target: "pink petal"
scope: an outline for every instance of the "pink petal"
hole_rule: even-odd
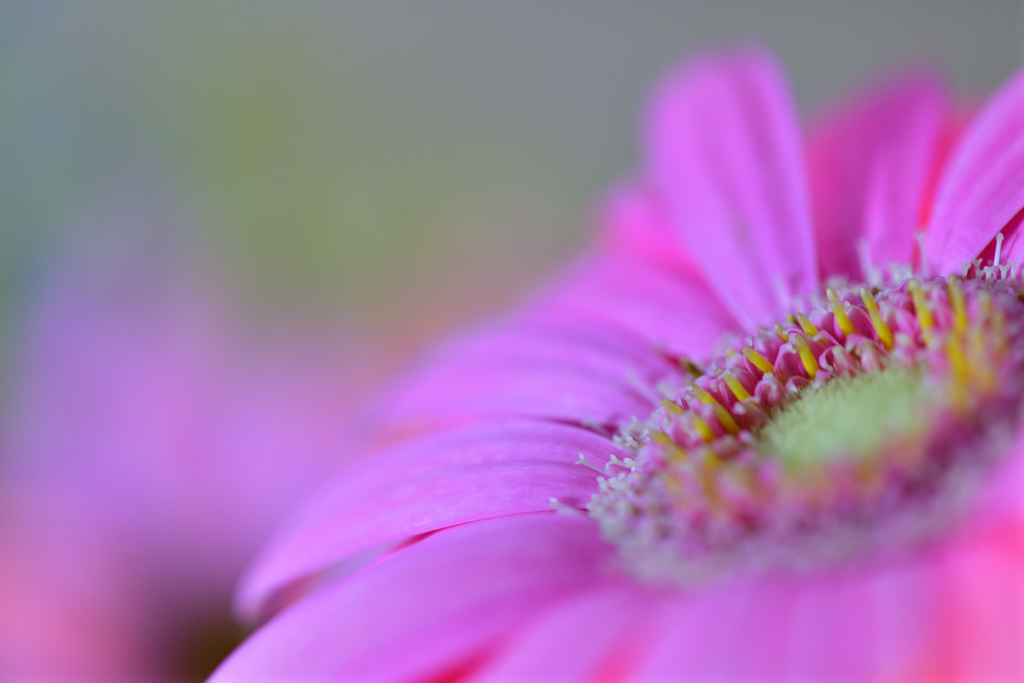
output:
[[[473,681],[516,681],[539,680],[548,681],[615,680],[610,674],[620,659],[628,667],[631,656],[643,645],[637,639],[647,635],[644,622],[649,620],[659,596],[641,589],[620,585],[602,590],[582,593],[549,609],[491,657],[485,667],[473,677]]]
[[[643,261],[661,263],[684,273],[699,273],[700,269],[694,257],[686,250],[679,233],[672,222],[664,199],[645,183],[637,181],[619,186],[609,193],[600,204],[598,221],[599,227],[598,239],[604,252],[612,254],[629,254]]]
[[[797,119],[787,85],[774,59],[759,50],[747,49],[703,58],[673,74],[660,88],[649,114],[647,130],[648,165],[653,185],[663,193],[687,249],[701,265],[706,278],[738,321],[746,327],[771,320],[788,306],[790,296],[817,291],[818,269],[810,216],[807,183]]]
[[[931,646],[947,647],[952,668],[962,680],[998,680],[1024,676],[1024,633],[1021,629],[1024,618],[1024,545],[1019,524],[1016,529],[1007,527],[994,532],[991,542],[980,541],[979,547],[949,557],[942,569],[940,588],[947,594],[941,615],[945,639]]]
[[[690,598],[684,595],[673,598],[668,606],[673,613],[655,639],[654,646],[632,674],[636,680],[725,680],[755,676],[767,680],[774,680],[784,667],[778,662],[786,656],[780,647],[784,642],[786,612],[778,610],[780,588],[771,584],[753,584],[731,583],[724,586],[713,586]]]
[[[528,618],[562,597],[596,588],[608,581],[596,569],[610,558],[591,521],[550,514],[536,514],[478,522],[440,532],[361,573],[316,592],[264,626],[231,655],[211,679],[212,683],[274,679],[388,681],[424,680],[466,668],[483,650]]]
[[[981,519],[1024,518],[1024,429],[1018,434],[1010,455],[993,474],[991,482],[988,487],[977,511],[977,516]]]
[[[1011,680],[1020,669],[1020,635],[1017,626],[1023,605],[1019,573],[1022,565],[1006,563],[1005,558],[959,557],[953,555],[938,563],[925,562],[875,571],[783,581],[760,580],[747,583],[732,583],[694,595],[692,600],[680,599],[674,621],[665,629],[658,648],[633,674],[636,679],[735,680],[947,680]]]
[[[675,356],[701,356],[707,354],[725,330],[735,329],[735,324],[697,275],[666,264],[641,260],[638,256],[604,254],[585,259],[551,287],[529,309],[493,327],[460,340],[431,361],[426,370],[398,390],[385,396],[372,414],[377,433],[386,432],[391,440],[484,417],[503,416],[532,416],[584,424],[619,425],[633,416],[648,415],[653,407],[648,387],[679,371]]]
[[[981,110],[964,133],[940,180],[925,244],[928,261],[941,274],[960,271],[962,261],[975,259],[1024,206],[1024,71],[1019,71]]]
[[[615,321],[584,310],[566,311],[548,306],[525,312],[503,323],[459,341],[435,358],[423,373],[383,399],[373,416],[379,423],[443,425],[488,416],[530,416],[581,423],[617,424],[635,415],[649,414],[652,403],[635,389],[637,380],[650,384],[674,371],[672,363],[655,349],[651,342]],[[603,271],[594,273],[594,280],[612,275]]]
[[[555,286],[552,293],[541,300],[541,306],[552,309],[555,314],[562,317],[584,315],[638,333],[653,347],[674,356],[702,356],[710,353],[715,342],[727,331],[737,329],[734,320],[699,276],[678,267],[627,256],[604,255],[586,261]]]
[[[481,519],[551,509],[550,498],[582,508],[596,488],[597,471],[576,462],[581,453],[592,465],[603,466],[611,453],[627,457],[607,439],[586,430],[559,424],[523,420],[489,423],[442,432],[381,453],[343,473],[308,504],[280,540],[259,560],[241,586],[238,599],[239,611],[252,617],[261,613],[263,604],[278,590],[292,582],[341,561],[350,554],[445,527]]]
[[[632,674],[638,679],[887,680],[1015,680],[1024,670],[1024,634],[1019,630],[1024,609],[1024,521],[1020,520],[971,520],[946,544],[905,559],[871,562],[837,571],[800,576],[733,581],[675,599],[675,611],[657,646]]]
[[[855,279],[863,278],[857,244],[866,238],[872,263],[882,266],[893,262],[910,263],[914,252],[914,233],[920,229],[924,204],[942,154],[943,128],[948,106],[941,82],[929,75],[916,75],[885,84],[828,117],[811,134],[808,153],[812,201],[822,275],[840,274]]]

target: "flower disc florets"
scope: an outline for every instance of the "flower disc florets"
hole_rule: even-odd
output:
[[[887,287],[856,286],[828,289],[822,305],[746,337],[706,364],[683,362],[689,380],[643,423],[635,422],[616,437],[634,456],[625,461],[613,460],[587,508],[634,574],[659,582],[690,582],[726,570],[798,569],[901,548],[926,540],[956,521],[980,482],[1000,460],[1018,426],[1024,394],[1024,306],[1017,268],[976,268],[963,278],[907,279]]]

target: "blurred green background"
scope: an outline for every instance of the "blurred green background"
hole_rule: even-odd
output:
[[[955,4],[912,0],[847,3],[783,0],[701,3],[637,2],[288,2],[7,2],[0,4],[0,339],[7,343],[21,311],[68,233],[82,230],[78,216],[99,197],[135,192],[140,184],[180,206],[194,219],[189,236],[253,307],[275,314],[331,317],[389,339],[406,352],[455,323],[503,305],[585,239],[592,199],[635,162],[636,121],[648,86],[670,61],[702,45],[753,36],[780,52],[806,114],[865,78],[898,64],[932,60],[944,65],[959,92],[983,94],[1017,67],[1022,23],[1017,2],[985,0]]]

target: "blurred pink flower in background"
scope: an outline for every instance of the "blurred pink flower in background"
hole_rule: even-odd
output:
[[[105,207],[83,232],[85,238],[52,272],[37,302],[29,306],[25,333],[16,352],[6,429],[0,522],[0,671],[4,680],[189,680],[203,677],[240,636],[230,617],[230,594],[239,573],[284,511],[348,457],[342,445],[354,399],[386,359],[386,349],[344,330],[319,329],[242,314],[231,302],[225,283],[210,276],[182,246],[184,228],[168,220],[166,207],[145,199],[130,205],[125,197],[117,207]],[[153,242],[139,245],[141,234]]]
[[[727,678],[821,680],[1009,680],[1023,673],[1024,456],[998,439],[1002,413],[1017,430],[1021,402],[1019,284],[1017,225],[1024,202],[1024,75],[1018,74],[963,127],[936,81],[920,75],[890,84],[822,122],[804,148],[787,86],[773,59],[756,50],[702,57],[668,76],[648,113],[642,175],[610,198],[598,246],[539,299],[476,334],[458,340],[375,408],[378,453],[350,468],[312,501],[254,567],[238,593],[239,610],[252,620],[269,619],[213,675],[216,682],[290,678],[322,680],[719,680]],[[812,495],[793,532],[733,523],[733,508],[708,494],[684,504],[671,491],[688,483],[690,462],[698,475],[761,474],[735,453],[759,406],[778,417],[787,393],[849,373],[886,373],[903,353],[968,396],[951,393],[940,421],[898,443],[873,422],[855,423],[870,408],[841,393],[857,429],[879,436],[848,492],[832,493],[833,469],[814,465],[818,477],[806,492],[782,478],[780,498],[744,499],[749,481],[728,492],[756,519],[771,519],[789,495]],[[850,437],[831,421],[813,422],[797,445]],[[696,554],[686,546],[710,519],[724,524]],[[707,560],[716,570],[710,579],[674,581]],[[946,429],[969,446],[954,453],[934,437]],[[696,509],[696,520],[679,537],[672,526]],[[908,452],[931,465],[899,470]],[[862,516],[843,527],[848,503]],[[963,284],[932,276],[964,272]],[[734,561],[733,550],[764,549]],[[825,281],[840,291],[825,301]],[[913,236],[924,225],[923,253]],[[779,319],[779,331],[755,329]],[[727,454],[711,459],[707,443]]]

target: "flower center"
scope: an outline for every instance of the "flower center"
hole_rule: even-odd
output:
[[[686,583],[727,570],[797,569],[861,557],[867,552],[899,550],[936,536],[960,518],[985,478],[1007,451],[1024,405],[1024,307],[1017,268],[976,268],[972,277],[920,281],[914,277],[881,290],[861,286],[828,290],[817,306],[747,337],[703,365],[684,360],[684,374],[647,421],[629,424],[615,438],[634,457],[609,463],[587,510],[633,572],[652,581]]]
[[[768,457],[774,458],[793,468],[808,468],[822,465],[826,461],[845,458],[868,459],[883,451],[888,444],[919,441],[927,432],[930,419],[941,405],[921,371],[897,365],[891,365],[877,372],[861,374],[843,381],[828,382],[819,387],[806,389],[792,402],[784,406],[762,429],[759,436],[759,448]]]

